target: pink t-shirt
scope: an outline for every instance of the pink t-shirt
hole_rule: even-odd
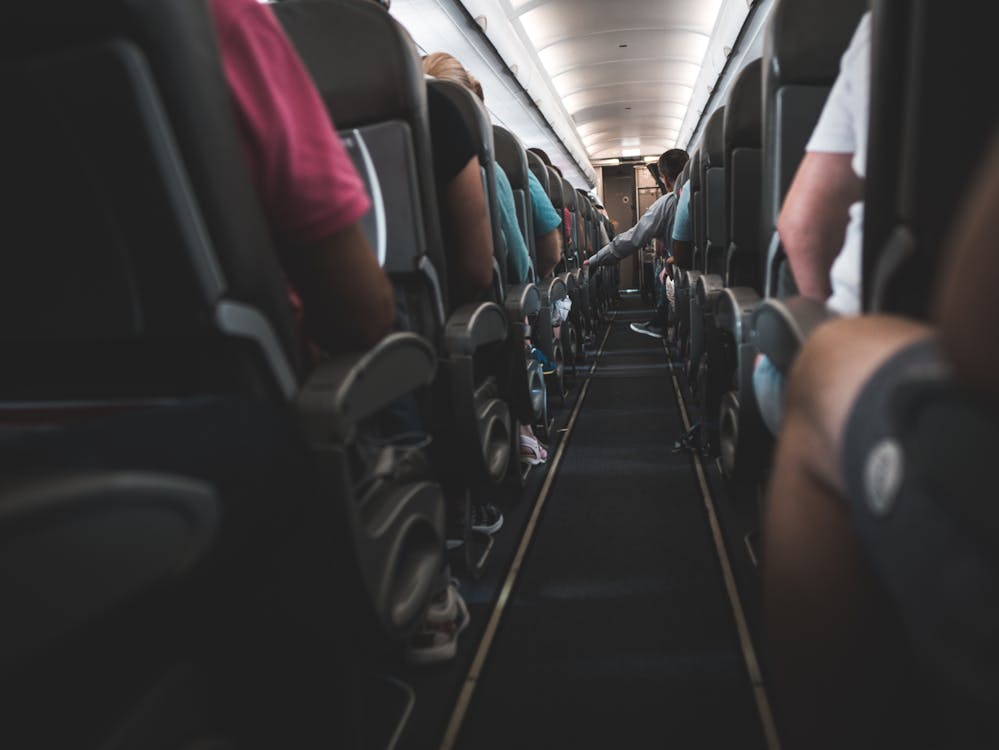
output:
[[[270,9],[255,0],[211,0],[224,71],[234,101],[236,118],[251,174],[275,239],[281,248],[316,242],[358,221],[371,205],[364,188],[307,71]]]

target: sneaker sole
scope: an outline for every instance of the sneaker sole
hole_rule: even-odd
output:
[[[640,328],[635,325],[637,324],[632,324],[630,327],[632,331],[645,335],[652,337],[661,339],[665,337],[665,333],[656,333],[650,330]]]
[[[499,531],[502,527],[505,519],[501,516],[493,525],[487,526],[480,525],[478,526],[473,525],[471,530],[491,535],[492,535]]]

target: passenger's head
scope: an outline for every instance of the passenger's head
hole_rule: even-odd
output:
[[[455,57],[445,52],[435,52],[425,56],[422,60],[424,73],[438,79],[447,80],[457,83],[474,92],[482,99],[481,85],[464,67]]]
[[[689,157],[686,151],[682,149],[670,149],[663,153],[658,160],[658,166],[661,178],[672,188],[687,162]]]
[[[547,166],[552,166],[551,160],[545,151],[537,147],[532,147],[527,149],[532,152],[538,156]]]

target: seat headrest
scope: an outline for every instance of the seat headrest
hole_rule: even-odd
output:
[[[685,185],[689,179],[691,167],[692,159],[689,157],[678,179],[678,184],[681,186]]]
[[[426,108],[426,93],[419,53],[405,29],[380,5],[369,0],[295,0],[271,4],[272,8],[309,70],[337,127],[343,129],[394,119],[409,121]]]
[[[756,59],[747,65],[740,73],[732,87],[726,109],[724,128],[726,154],[739,147],[760,148],[762,143],[762,59]]]
[[[96,0],[92,4],[58,0],[52,4],[26,3],[6,15],[0,29],[0,58],[7,60],[52,53],[76,53],[99,46],[107,52],[112,45],[136,70],[149,68],[156,97],[160,98],[186,177],[189,181],[221,268],[226,297],[263,310],[280,337],[286,354],[298,366],[301,346],[285,284],[279,282],[281,271],[239,141],[228,89],[219,59],[213,23],[205,0]],[[134,210],[114,219],[119,238],[138,261],[133,270],[157,266],[162,279],[136,291],[146,305],[157,305],[173,292],[162,269],[177,262],[175,247],[161,254],[150,242],[133,244],[124,226],[138,219]],[[144,206],[147,184],[122,187],[111,175],[118,166],[102,156],[93,165],[96,175],[106,171],[111,190],[86,196],[89,216],[112,216],[131,200]],[[73,128],[86,118],[92,124],[125,103],[118,98],[92,113],[68,110],[64,126]],[[58,149],[83,153],[98,148],[97,140],[80,135],[80,142],[61,142]],[[138,138],[143,125],[118,121],[122,138]],[[122,80],[106,67],[108,78],[95,77],[85,83],[95,89]],[[134,141],[128,140],[115,153],[130,154]],[[57,98],[68,91],[51,82]],[[145,88],[146,82],[135,77],[132,85]],[[176,313],[175,299],[163,308]],[[90,204],[102,204],[99,212],[90,208]],[[146,321],[154,319],[147,306]],[[150,224],[143,231],[159,231]],[[88,241],[78,235],[77,244]]]
[[[473,139],[480,162],[488,169],[495,157],[493,127],[485,107],[475,94],[460,84],[453,81],[427,77],[425,85],[432,86],[436,93],[444,97],[451,102],[468,127]],[[367,3],[371,0],[361,0]]]
[[[591,204],[587,195],[582,189],[576,188],[577,197],[576,200],[578,212],[586,219],[590,218],[592,214]]]
[[[508,130],[500,126],[493,126],[494,145],[496,160],[504,170],[509,180],[513,190],[528,190],[528,162],[527,153],[517,136]]]
[[[566,179],[562,178],[562,188],[564,207],[570,210],[571,212],[576,213],[577,209],[577,195],[575,190],[570,183]]]
[[[704,129],[702,169],[724,166],[725,160],[724,125],[727,106],[721,106],[712,113]]]
[[[529,168],[541,184],[546,193],[550,193],[550,178],[547,167],[541,159],[541,158],[529,150],[526,154]]]
[[[548,175],[548,193],[555,208],[560,211],[565,207],[562,182],[561,178],[553,167],[545,165],[545,169]]]
[[[699,148],[689,160],[690,170],[690,183],[692,191],[699,191],[701,188],[701,156],[702,152]]]
[[[868,7],[868,0],[780,0],[771,15],[766,35],[764,57],[768,62],[767,75],[773,79],[775,85],[797,84],[810,85],[830,85],[838,75],[840,59],[849,43],[861,17]]]

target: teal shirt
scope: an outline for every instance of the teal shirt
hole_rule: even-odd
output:
[[[531,197],[534,231],[535,237],[542,237],[561,225],[562,219],[555,210],[548,195],[543,186],[534,173],[529,172],[529,184]]]
[[[690,184],[689,180],[682,186],[680,196],[677,207],[673,226],[672,239],[677,241],[692,242],[690,215]]]
[[[529,252],[519,226],[514,201],[512,188],[507,176],[499,164],[495,162],[495,178],[499,208],[501,228],[507,249],[507,267],[508,283],[515,284],[521,283],[527,280],[531,263]]]

